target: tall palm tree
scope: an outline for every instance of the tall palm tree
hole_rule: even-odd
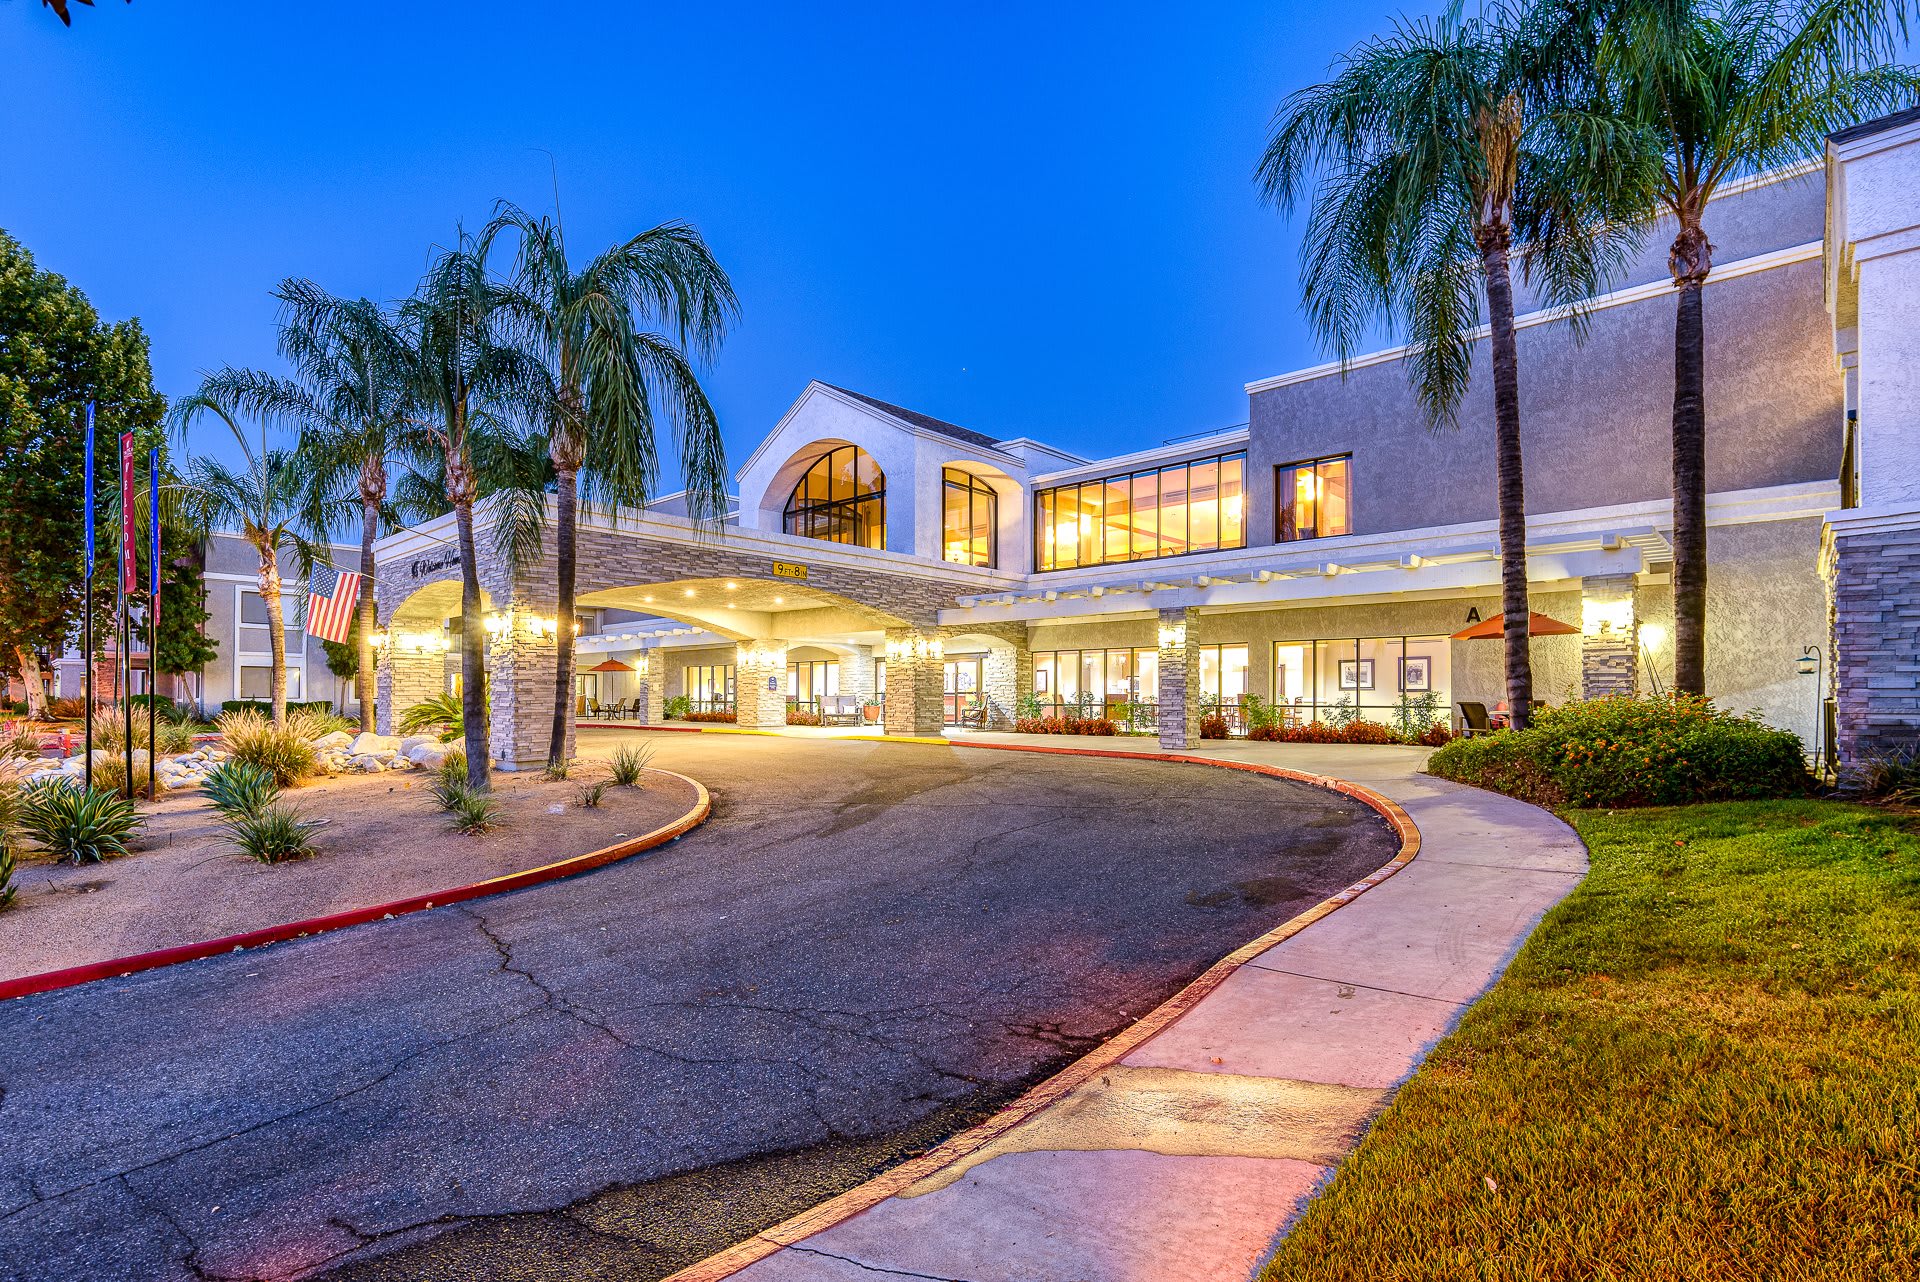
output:
[[[335,299],[310,281],[289,278],[274,291],[282,304],[279,349],[296,370],[291,380],[252,370],[223,370],[209,378],[204,389],[250,413],[289,424],[300,432],[299,449],[313,528],[331,528],[350,511],[359,517],[361,590],[357,605],[358,693],[362,731],[374,729],[376,708],[375,665],[372,639],[377,630],[374,547],[388,514],[390,468],[409,426],[407,390],[392,354],[401,348],[389,317],[373,301]]]
[[[1566,0],[1598,26],[1596,67],[1604,93],[1651,144],[1663,173],[1648,213],[1665,212],[1676,224],[1668,262],[1676,290],[1675,381],[1672,416],[1674,689],[1705,694],[1706,496],[1705,326],[1702,291],[1714,265],[1707,216],[1713,194],[1728,180],[1822,153],[1827,134],[1868,117],[1911,104],[1920,93],[1920,80],[1911,69],[1889,65],[1906,33],[1910,4],[1903,0],[1621,0],[1598,5]]]
[[[238,408],[225,392],[232,370],[223,370],[207,376],[198,392],[176,403],[170,414],[183,441],[192,425],[207,414],[226,424],[246,463],[238,472],[211,456],[193,456],[186,464],[177,493],[178,510],[198,529],[235,528],[257,555],[258,586],[268,620],[272,719],[277,726],[286,723],[286,644],[279,561],[283,552],[290,552],[302,579],[327,558],[326,545],[308,539],[311,513],[301,498],[311,490],[311,479],[297,453],[267,448],[264,425],[257,448],[237,422]]]
[[[414,294],[399,305],[394,347],[388,354],[404,383],[413,412],[405,443],[423,467],[439,468],[447,504],[455,516],[462,577],[462,701],[468,781],[476,790],[489,787],[485,635],[474,526],[474,508],[485,480],[477,463],[489,435],[501,433],[506,419],[548,402],[552,392],[542,363],[503,332],[503,307],[510,301],[508,291],[490,276],[475,238],[461,230],[454,245],[438,252]]]
[[[558,657],[549,757],[551,767],[565,764],[567,728],[572,720],[578,507],[583,481],[590,503],[642,507],[652,496],[658,473],[658,424],[665,418],[674,435],[691,517],[716,523],[725,513],[726,471],[720,426],[688,356],[711,360],[739,308],[729,280],[696,230],[681,222],[661,224],[576,265],[569,259],[560,217],[536,216],[505,202],[481,237],[484,250],[504,231],[519,235],[510,312],[548,365],[554,391],[544,424],[556,491]],[[672,333],[650,332],[649,321]]]
[[[1410,381],[1432,426],[1451,426],[1468,388],[1482,300],[1488,323],[1494,408],[1507,698],[1515,728],[1525,728],[1532,701],[1521,419],[1512,278],[1514,256],[1550,303],[1567,306],[1576,325],[1583,321],[1576,305],[1630,252],[1631,229],[1609,223],[1623,187],[1642,173],[1611,164],[1616,151],[1633,158],[1617,123],[1570,104],[1547,102],[1558,34],[1499,8],[1484,18],[1463,19],[1456,10],[1438,19],[1398,22],[1391,33],[1367,40],[1338,60],[1332,80],[1295,92],[1280,106],[1256,178],[1268,200],[1289,211],[1315,186],[1302,257],[1303,304],[1316,333],[1344,363],[1382,318],[1402,332],[1412,349],[1406,362]]]

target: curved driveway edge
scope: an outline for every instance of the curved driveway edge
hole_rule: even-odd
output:
[[[697,779],[651,766],[649,770],[678,779],[694,789],[696,803],[676,819],[649,832],[585,854],[459,886],[341,912],[269,926],[227,936],[0,981],[0,1001],[37,994],[314,935],[494,895],[576,875],[666,845],[706,821],[711,811],[710,793]]]
[[[1036,1272],[1027,1244],[1008,1239],[1023,1226],[996,1190],[974,1195],[997,1163],[1138,1153],[1133,1145],[1202,1162],[1216,1157],[1212,1149],[1258,1138],[1233,1133],[1272,1127],[1283,1151],[1304,1138],[1306,1148],[1330,1162],[1356,1142],[1365,1122],[1386,1102],[1384,1089],[1314,1090],[1311,1081],[1267,1078],[1280,1089],[1249,1092],[1242,1078],[1227,1092],[1226,1056],[1207,1055],[1213,1073],[1160,1066],[1157,1042],[1209,1022],[1214,1007],[1242,1004],[1228,990],[1255,961],[1401,872],[1422,850],[1422,833],[1408,811],[1383,792],[1350,780],[1260,761],[1194,754],[1083,748],[1006,741],[1010,736],[949,741],[956,747],[1109,758],[1133,758],[1238,769],[1329,789],[1360,801],[1385,817],[1400,839],[1400,851],[1381,868],[1230,953],[1145,1017],[979,1125],[788,1221],[670,1276],[665,1282],[713,1282],[735,1276],[763,1282],[884,1276],[935,1276],[956,1281],[1013,1279],[1178,1276],[1196,1281],[1213,1274],[1190,1272],[1193,1261],[1168,1259],[1144,1272],[1136,1249],[1125,1271],[1089,1274],[1082,1249],[1054,1231],[1036,1232],[1059,1271]],[[1166,1185],[1166,1174],[1115,1170],[1072,1192],[1105,1197],[1117,1212],[1113,1225],[1126,1238],[1142,1179]],[[1238,1010],[1230,1016],[1242,1038],[1261,1035]],[[1244,1278],[1251,1262],[1243,1256],[1219,1277]],[[1194,1223],[1176,1225],[1173,1242],[1190,1241]],[[1045,1190],[1014,1195],[1025,1204],[1046,1196]],[[890,1226],[900,1207],[912,1225]],[[1048,1207],[1026,1205],[1027,1219]],[[1271,1159],[1302,1165],[1284,1152]],[[1259,1237],[1264,1248],[1276,1225]]]

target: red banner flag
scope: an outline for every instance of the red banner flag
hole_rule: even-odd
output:
[[[124,591],[130,595],[138,592],[138,570],[136,552],[134,512],[134,438],[132,433],[123,433],[120,439],[121,467],[121,544],[122,580]]]

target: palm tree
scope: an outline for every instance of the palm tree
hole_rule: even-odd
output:
[[[505,431],[503,418],[549,402],[552,392],[541,363],[502,332],[503,309],[509,293],[489,275],[475,238],[461,231],[453,247],[439,251],[413,296],[400,303],[394,346],[387,354],[407,390],[413,416],[404,444],[423,468],[439,468],[446,501],[455,517],[462,576],[461,646],[463,729],[469,786],[479,790],[489,787],[485,630],[477,625],[483,615],[474,526],[474,505],[481,496],[484,477],[476,461],[486,453],[488,437]]]
[[[481,237],[483,250],[509,229],[519,235],[511,314],[547,363],[555,395],[546,414],[547,447],[556,487],[556,524],[558,651],[549,765],[563,766],[572,714],[579,493],[584,480],[590,503],[641,507],[652,497],[658,471],[657,425],[662,417],[672,426],[691,517],[713,523],[724,517],[726,490],[724,451],[717,420],[686,353],[710,360],[738,308],[732,286],[696,230],[680,222],[662,224],[607,249],[576,268],[568,257],[560,218],[537,217],[505,202]],[[673,334],[645,330],[648,319]]]
[[[224,390],[236,371],[222,370],[206,377],[199,391],[175,404],[171,413],[183,441],[189,428],[203,415],[211,414],[228,426],[246,462],[238,472],[208,455],[189,459],[177,495],[179,509],[198,529],[234,528],[258,555],[258,587],[266,611],[269,631],[272,718],[276,727],[286,724],[286,645],[279,559],[283,552],[292,552],[297,573],[303,578],[327,558],[326,547],[305,537],[310,515],[301,498],[311,489],[311,480],[298,453],[267,448],[264,427],[257,450],[237,421],[238,409]]]
[[[1602,90],[1652,147],[1663,176],[1645,213],[1665,212],[1676,224],[1668,262],[1676,289],[1675,378],[1672,419],[1674,689],[1690,694],[1705,694],[1706,522],[1705,330],[1702,289],[1714,266],[1706,212],[1715,193],[1725,181],[1821,153],[1828,133],[1866,118],[1910,104],[1920,93],[1920,78],[1910,69],[1889,65],[1906,33],[1909,4],[1896,0],[1616,0],[1608,5],[1577,4],[1599,28],[1595,65]]]
[[[373,730],[376,710],[375,667],[372,638],[377,630],[374,546],[388,511],[389,467],[409,426],[407,392],[391,354],[400,348],[388,316],[372,301],[335,299],[308,280],[287,279],[274,292],[281,301],[280,351],[295,367],[291,380],[251,370],[224,370],[209,378],[204,389],[255,415],[292,424],[300,433],[299,451],[313,528],[331,528],[353,508],[359,517],[361,590],[357,604],[358,693],[362,731]]]
[[[1256,176],[1265,196],[1286,211],[1301,202],[1309,180],[1317,179],[1302,255],[1304,306],[1315,331],[1343,363],[1352,357],[1376,320],[1384,317],[1408,338],[1408,377],[1432,426],[1452,426],[1468,386],[1483,299],[1491,346],[1507,697],[1516,729],[1526,726],[1532,700],[1521,421],[1512,278],[1516,241],[1523,271],[1579,325],[1578,300],[1589,295],[1631,248],[1630,230],[1608,223],[1624,188],[1644,171],[1611,163],[1625,141],[1617,123],[1564,103],[1545,103],[1559,34],[1496,9],[1491,18],[1461,19],[1457,10],[1439,19],[1401,22],[1340,58],[1333,79],[1294,93],[1281,105]]]

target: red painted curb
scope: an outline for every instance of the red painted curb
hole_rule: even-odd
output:
[[[696,791],[696,804],[681,817],[646,834],[583,855],[477,882],[366,907],[262,928],[224,937],[0,981],[0,1000],[22,997],[323,933],[554,881],[619,861],[673,841],[706,820],[711,810],[710,794],[701,783],[676,772],[654,769],[691,785]]]

